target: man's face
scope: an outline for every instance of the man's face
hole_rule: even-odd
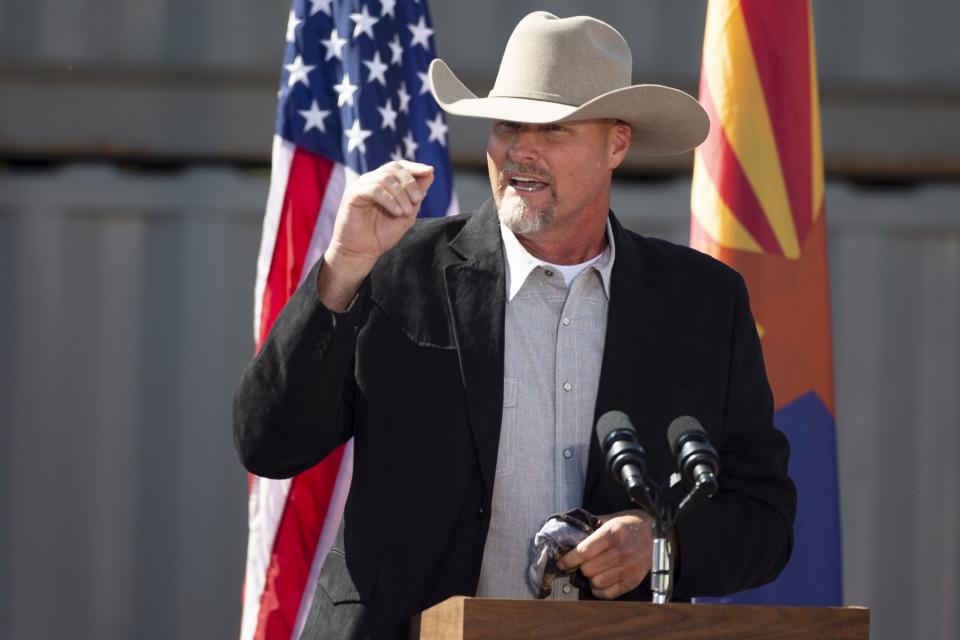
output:
[[[623,158],[630,139],[629,127],[613,120],[587,120],[566,123],[538,125],[495,120],[487,144],[488,169],[493,194],[501,221],[516,234],[526,236],[562,225],[575,225],[579,220],[591,215],[605,216],[608,210],[610,174]]]

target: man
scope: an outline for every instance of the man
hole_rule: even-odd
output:
[[[609,212],[610,176],[628,152],[680,153],[704,140],[709,123],[693,97],[656,84],[630,86],[631,58],[626,42],[610,25],[588,17],[561,19],[539,11],[521,20],[508,42],[495,87],[488,98],[476,98],[439,59],[430,66],[431,89],[440,106],[450,113],[492,119],[487,155],[493,198],[476,213],[413,225],[416,212],[433,179],[431,166],[395,161],[360,177],[343,195],[332,243],[278,319],[261,352],[245,372],[235,399],[235,434],[241,458],[251,472],[270,477],[290,476],[309,468],[350,437],[354,437],[354,474],[341,531],[323,566],[303,637],[405,637],[410,616],[453,595],[530,597],[524,579],[531,537],[550,514],[581,506],[602,519],[601,527],[559,560],[562,570],[579,569],[591,586],[579,590],[563,579],[554,585],[554,597],[649,599],[650,516],[634,508],[604,468],[593,430],[596,417],[612,409],[624,410],[636,423],[652,477],[666,479],[675,468],[665,435],[671,419],[689,413],[700,419],[721,456],[720,492],[678,524],[674,541],[676,596],[718,595],[762,584],[776,577],[791,553],[795,492],[786,474],[787,443],[772,425],[772,401],[743,281],[734,271],[696,252],[625,231]]]

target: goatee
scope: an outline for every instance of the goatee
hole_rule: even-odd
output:
[[[500,170],[497,181],[497,211],[500,222],[516,235],[524,235],[536,232],[550,227],[556,220],[556,195],[551,178],[548,174],[534,166],[508,162]],[[507,205],[504,201],[503,195],[506,191],[507,181],[503,175],[508,172],[516,172],[529,174],[543,178],[548,182],[552,198],[552,203],[538,207],[531,207],[518,198],[512,205]]]

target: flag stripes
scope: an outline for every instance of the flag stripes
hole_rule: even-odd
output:
[[[319,573],[324,559],[332,547],[342,516],[351,483],[353,460],[353,440],[349,440],[342,448],[342,454],[341,461],[322,525],[321,533],[317,543],[306,584],[300,599],[300,605],[293,636],[299,638],[308,614],[316,589]]]
[[[711,177],[711,183],[718,191],[718,195],[726,204],[730,213],[737,219],[753,243],[766,253],[783,255],[785,252],[768,215],[769,208],[763,206],[754,189],[740,158],[729,139],[727,131],[719,117],[709,89],[701,89],[700,100],[711,120],[711,133],[695,154],[700,158],[703,168]]]
[[[298,147],[294,153],[288,169],[289,177],[281,205],[275,243],[261,309],[260,333],[258,337],[258,344],[262,344],[269,329],[286,302],[296,289],[305,273],[304,266],[329,179],[335,164],[329,159]]]
[[[736,198],[739,207],[730,207],[762,250],[797,258],[814,214],[810,204],[811,187],[810,92],[807,17],[809,11],[803,6],[804,21],[799,25],[776,19],[764,19],[772,9],[774,18],[779,6],[749,3],[749,12],[740,4],[712,3],[708,7],[708,24],[722,24],[723,28],[709,29],[705,36],[703,66],[700,87],[701,99],[711,119],[711,134],[699,150],[722,195],[730,188],[729,198]],[[792,42],[786,33],[792,28],[802,30],[803,49],[797,55],[762,49],[783,32],[785,41]],[[798,58],[803,60],[799,72],[789,68]],[[728,62],[737,59],[736,73],[731,73]],[[777,27],[773,34],[760,33],[767,26]],[[775,245],[769,238],[771,230],[776,239]],[[755,50],[763,51],[763,56],[755,56]],[[808,104],[797,106],[802,99]],[[711,225],[701,220],[705,228]]]
[[[319,464],[290,480],[276,480],[252,477],[248,552],[241,640],[297,637],[312,597],[316,573],[338,527],[349,484],[352,460],[344,457],[344,445]],[[284,195],[275,211],[268,211],[264,226],[275,230],[272,243],[262,242],[261,251],[268,250],[272,255],[261,301],[258,345],[262,342],[280,311],[329,242],[335,211],[343,191],[345,168],[340,164],[301,148],[292,148],[292,153],[281,153],[281,167],[274,166],[274,172],[285,171],[289,177],[284,184]],[[255,495],[258,503],[271,505],[263,511],[254,504]],[[336,486],[340,492],[334,500]]]
[[[338,480],[343,456],[343,446],[319,464],[296,476],[290,484],[284,512],[277,528],[274,547],[266,575],[266,583],[260,605],[258,625],[263,638],[292,637],[300,611],[304,593],[330,503],[334,487]]]
[[[772,132],[782,169],[798,242],[802,244],[808,232],[815,213],[811,198],[811,163],[810,76],[808,47],[810,42],[810,7],[798,2],[770,3],[752,4],[743,14],[752,51],[764,52],[753,56],[771,123]]]

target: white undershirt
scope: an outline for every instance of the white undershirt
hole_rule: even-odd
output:
[[[563,275],[566,287],[569,289],[572,282],[581,272],[592,265],[600,259],[603,254],[602,251],[600,254],[582,263],[571,265],[559,265],[543,262],[544,266],[557,272]]]
[[[549,264],[531,255],[518,240],[514,233],[501,223],[499,227],[501,233],[506,261],[506,292],[508,301],[512,300],[522,286],[525,280],[534,269],[540,267],[563,275],[566,289],[569,289],[574,279],[582,272],[599,261],[605,252],[583,263],[574,265],[559,265]],[[600,275],[606,295],[610,296],[610,280],[612,267],[615,257],[615,250],[611,224],[608,218],[606,225],[607,248],[603,251],[609,250],[610,258],[604,266],[596,267]]]

